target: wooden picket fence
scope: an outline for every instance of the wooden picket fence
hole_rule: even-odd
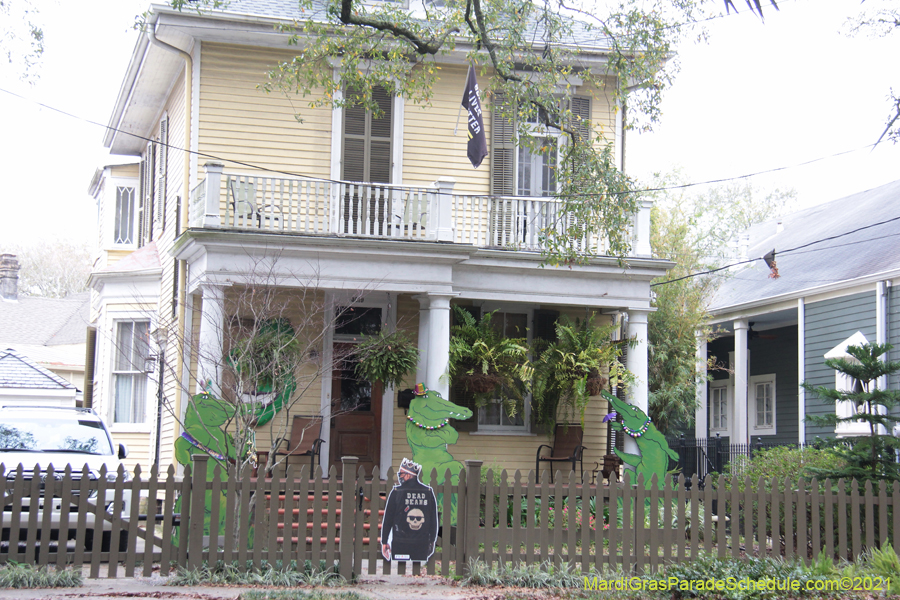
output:
[[[318,467],[311,478],[307,467],[289,466],[284,478],[222,478],[220,468],[203,456],[195,456],[195,464],[178,477],[171,466],[166,473],[136,471],[129,479],[121,468],[113,480],[106,472],[34,470],[0,471],[0,495],[2,499],[0,561],[42,565],[89,565],[89,577],[150,576],[155,564],[193,568],[225,562],[243,569],[304,567],[335,568],[348,580],[363,573],[459,574],[476,558],[491,566],[521,562],[534,565],[567,565],[585,572],[610,566],[630,571],[654,570],[668,563],[691,561],[704,554],[721,557],[774,556],[810,562],[821,552],[852,561],[864,551],[894,542],[894,531],[900,531],[900,483],[859,486],[842,482],[724,480],[686,486],[682,478],[670,478],[662,488],[628,480],[603,487],[582,483],[574,475],[536,478],[536,473],[482,472],[480,461],[468,461],[456,484],[447,481],[433,489],[442,496],[442,532],[432,559],[426,564],[385,561],[381,556],[380,527],[387,495],[395,480],[392,468],[382,481],[377,470],[367,478],[354,457],[344,457],[340,479],[334,467],[325,478]],[[127,491],[133,496],[128,514],[106,509],[108,505],[121,506]],[[458,525],[450,524],[450,502],[457,496]],[[226,523],[225,536],[214,526],[204,533],[204,523]],[[44,533],[49,530],[61,532],[65,544]],[[224,499],[206,510],[207,497]],[[51,511],[42,510],[48,497],[57,508]]]

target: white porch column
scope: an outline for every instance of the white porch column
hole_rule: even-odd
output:
[[[805,298],[798,298],[798,380],[801,385],[798,386],[798,441],[801,445],[806,443],[806,426],[805,422],[806,412],[806,401],[805,390],[801,384],[806,381],[805,368]]]
[[[750,444],[749,431],[748,392],[749,371],[748,350],[748,337],[749,325],[747,319],[738,319],[733,322],[735,350],[734,354],[735,362],[733,366],[735,386],[734,393],[734,439],[730,443],[745,444]]]
[[[639,407],[643,412],[648,413],[648,396],[649,392],[648,377],[648,318],[649,310],[628,309],[628,337],[635,341],[634,346],[628,349],[627,358],[627,368],[635,376],[635,380],[630,389],[629,397],[630,403]],[[640,454],[635,440],[628,435],[625,439],[625,452],[633,454]]]
[[[419,340],[420,348],[425,348],[417,372],[417,376],[424,370],[424,377],[418,378],[429,389],[437,391],[446,400],[449,396],[449,378],[447,374],[449,363],[450,315],[450,301],[456,294],[427,293],[417,296],[420,302],[420,327]],[[423,337],[423,329],[427,330]]]
[[[211,381],[210,392],[218,398],[221,398],[221,386],[223,351],[224,317],[224,286],[218,285],[205,284],[201,286],[202,292],[202,302],[199,329],[199,345],[197,357],[198,363],[198,375],[197,392],[207,388],[206,382]]]
[[[697,340],[696,367],[696,394],[697,404],[695,414],[695,439],[708,438],[708,414],[707,410],[708,400],[707,373],[707,342],[706,335],[702,332],[697,332],[696,336]]]
[[[429,350],[430,328],[430,301],[427,295],[418,295],[414,297],[419,301],[420,307],[418,329],[418,339],[419,359],[416,374],[416,383],[424,383],[427,377],[427,362]]]

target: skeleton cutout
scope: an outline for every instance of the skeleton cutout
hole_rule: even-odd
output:
[[[388,494],[382,526],[382,554],[385,560],[427,562],[433,553],[438,531],[438,514],[436,498],[432,488],[422,483],[420,479],[422,467],[412,461],[404,459],[397,473],[398,482]]]
[[[411,509],[408,514],[406,520],[411,530],[416,531],[420,530],[423,527],[425,518],[424,514],[422,510],[417,508]]]

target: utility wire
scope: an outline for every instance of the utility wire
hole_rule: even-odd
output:
[[[840,238],[868,229],[900,220],[900,216],[898,216],[875,223],[863,226],[843,233],[812,241],[798,246],[777,252],[776,256],[795,252],[813,245]],[[733,263],[717,268],[686,275],[675,279],[659,282],[651,284],[651,288],[699,276],[710,274],[743,264],[754,262],[758,260],[763,260],[762,256]],[[809,252],[826,250],[850,244],[842,244],[840,245],[806,251]],[[882,238],[870,238],[870,239],[851,243],[860,243]],[[891,234],[889,235],[880,237],[889,237],[900,234]]]
[[[341,184],[345,181],[309,175],[302,173],[271,168],[235,159],[183,148],[170,142],[164,143],[154,139],[85,118],[0,87],[0,91],[12,96],[66,116],[107,130],[126,135],[148,142],[159,144],[176,151],[186,152],[201,157],[233,164],[264,172],[301,178],[317,182]],[[736,176],[667,186],[620,191],[603,194],[595,193],[571,194],[567,197],[593,197],[610,195],[614,196],[667,191],[728,182],[746,179],[761,175],[800,167],[874,147],[873,143],[858,148],[812,159],[791,165],[785,165]],[[470,198],[497,198],[495,194],[454,194],[459,197]],[[520,196],[514,195],[501,197],[515,199],[533,199],[533,196]],[[390,187],[390,184],[374,184]]]

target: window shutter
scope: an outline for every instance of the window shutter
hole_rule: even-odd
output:
[[[557,338],[555,326],[559,318],[559,312],[554,310],[536,309],[533,314],[532,329],[532,339],[535,341],[541,340],[543,344],[535,344],[536,351],[541,352],[551,343],[555,342]],[[536,412],[532,409],[531,418],[531,425],[530,432],[540,434],[549,434],[549,430],[545,424],[538,424],[536,421],[537,417]]]
[[[533,331],[532,335],[533,339],[543,340],[551,343],[557,341],[556,329],[555,329],[559,316],[559,311],[539,309],[534,311],[533,322]]]
[[[476,404],[475,398],[472,392],[467,390],[464,383],[451,382],[449,397],[450,401],[460,406],[463,406],[472,410],[473,416],[469,419],[464,421],[454,420],[451,419],[451,425],[458,431],[467,431],[472,432],[478,430],[478,413],[479,409]],[[462,306],[461,308],[471,314],[476,320],[481,318],[481,311],[479,307],[475,306]],[[455,313],[451,310],[451,325],[457,325]]]
[[[157,145],[157,162],[156,205],[156,222],[158,222],[163,230],[165,229],[166,186],[167,174],[168,138],[168,117],[164,116],[160,122],[159,131],[159,142]]]
[[[342,164],[342,178],[346,181],[391,183],[392,159],[391,146],[393,97],[383,87],[377,86],[372,90],[373,98],[383,113],[380,118],[374,118],[371,112],[358,105],[345,107]],[[360,189],[346,189],[341,220],[344,233],[363,233],[359,229],[363,221],[362,216],[368,212],[367,219],[370,229],[365,233],[376,234],[383,233],[386,214],[384,194],[367,186]]]
[[[507,105],[505,96],[497,94],[492,101],[491,134],[491,195],[515,195],[515,170],[516,150],[513,141],[515,130],[515,125],[514,121],[504,118],[501,113],[501,109]]]
[[[592,131],[590,126],[591,116],[591,97],[586,97],[577,96],[571,98],[571,109],[573,124],[576,128],[581,136],[582,140],[590,140]]]

